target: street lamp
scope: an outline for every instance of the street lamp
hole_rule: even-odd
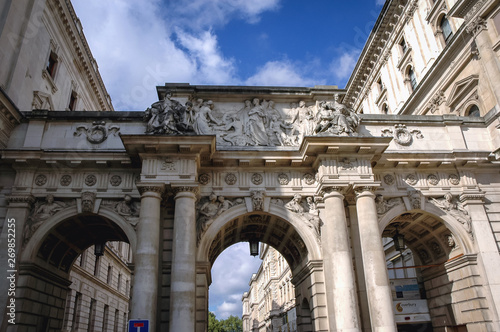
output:
[[[405,240],[403,235],[399,233],[397,224],[396,227],[396,232],[394,236],[392,237],[396,251],[402,252],[405,248]]]
[[[250,240],[249,242],[250,250],[250,255],[254,256],[254,257],[259,255],[259,241],[254,240]]]
[[[95,256],[102,256],[104,255],[105,245],[106,243],[104,242],[100,242],[102,243],[98,243],[94,244],[94,252]]]

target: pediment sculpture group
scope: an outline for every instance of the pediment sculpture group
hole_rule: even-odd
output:
[[[154,103],[145,111],[144,119],[147,123],[146,128],[146,134],[157,135],[216,135],[217,145],[234,146],[299,146],[304,136],[327,135],[357,136],[357,129],[360,120],[357,114],[339,101],[339,96],[335,95],[333,101],[317,101],[315,105],[307,106],[304,100],[291,104],[289,109],[278,110],[273,100],[263,100],[256,98],[245,100],[242,107],[231,110],[218,111],[213,101],[200,99],[189,100],[183,105],[178,101],[171,98],[171,94],[167,93],[165,99]]]

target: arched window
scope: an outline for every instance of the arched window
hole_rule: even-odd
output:
[[[450,24],[446,17],[447,16],[443,16],[440,21],[440,28],[443,34],[443,37],[444,39],[446,45],[451,38],[452,38],[453,34]]]
[[[383,114],[387,114],[389,113],[389,109],[387,104],[385,102],[382,107],[382,112]]]
[[[417,85],[416,75],[415,74],[412,68],[409,68],[408,72],[408,76],[412,90],[413,92],[416,89]]]
[[[469,109],[466,115],[470,117],[480,117],[480,111],[477,105],[473,104]]]

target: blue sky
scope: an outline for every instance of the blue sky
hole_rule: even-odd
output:
[[[341,1],[337,0],[110,0],[72,0],[76,12],[82,23],[85,35],[99,66],[99,70],[117,111],[143,111],[157,99],[156,86],[169,82],[183,82],[193,84],[288,86],[336,85],[343,89],[382,7],[384,0]],[[231,247],[219,256],[212,271],[213,282],[210,288],[210,310],[215,312],[218,318],[227,318],[230,314],[241,316],[241,295],[247,290],[251,274],[256,271],[261,261],[249,255],[248,244],[243,243]]]

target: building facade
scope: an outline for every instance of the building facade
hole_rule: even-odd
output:
[[[293,332],[297,331],[295,300],[295,293],[292,281],[292,273],[284,258],[276,249],[261,243],[260,256],[263,262],[258,271],[252,277],[249,283],[249,291],[245,292],[242,298],[243,307],[242,322],[244,332],[254,331]]]
[[[278,87],[207,86],[169,83],[157,88],[159,100],[142,112],[111,112],[112,108],[69,1],[4,1],[1,16],[1,135],[0,215],[2,222],[0,241],[0,268],[10,283],[0,283],[0,302],[5,304],[1,331],[23,331],[46,325],[48,331],[62,330],[71,315],[66,301],[80,291],[71,283],[71,271],[78,271],[78,257],[92,245],[118,241],[129,243],[134,266],[129,319],[148,319],[152,331],[206,331],[208,322],[208,291],[211,281],[210,269],[220,253],[234,243],[258,241],[276,249],[289,264],[298,331],[396,331],[407,306],[400,300],[424,300],[433,331],[500,331],[499,213],[500,209],[499,137],[500,118],[499,3],[492,0],[435,1],[423,0],[386,2],[345,89],[334,86]],[[409,280],[391,284],[390,275],[399,273],[396,256],[388,268],[384,238],[404,237],[417,271],[417,286]],[[114,317],[109,303],[107,322]]]

